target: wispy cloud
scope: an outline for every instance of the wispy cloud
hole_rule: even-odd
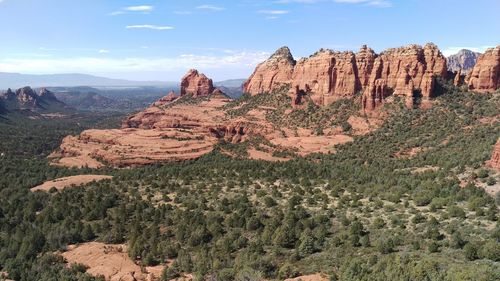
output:
[[[144,29],[161,30],[171,30],[175,28],[171,26],[162,26],[146,24],[142,24],[144,25],[130,25],[126,26],[126,29]]]
[[[474,52],[484,53],[488,48],[494,48],[494,46],[490,46],[486,45],[487,46],[478,46],[474,47],[468,46],[470,47],[464,46],[453,46],[442,49],[442,53],[447,57],[451,55],[453,55],[459,52],[460,50],[465,49],[470,50]]]
[[[100,49],[98,52],[101,54],[106,54],[110,53],[110,51],[106,49]]]
[[[362,4],[377,7],[391,7],[392,5],[392,3],[388,0],[335,0],[333,1],[338,3],[357,4]]]
[[[391,7],[392,5],[391,0],[278,0],[276,3],[286,4],[291,3],[312,4],[314,4],[322,2],[334,2],[338,3],[355,4],[360,4],[377,7]]]
[[[153,6],[145,5],[140,5],[138,6],[130,6],[121,8],[121,9],[110,13],[109,15],[114,16],[129,13],[140,13],[147,14],[151,13],[154,9],[154,7]]]
[[[225,10],[225,8],[220,6],[217,6],[206,4],[205,5],[201,5],[196,7],[196,9],[200,10],[213,11],[221,11]]]
[[[153,6],[143,5],[139,6],[133,6],[125,7],[124,10],[138,12],[150,12],[154,9]]]
[[[173,11],[174,14],[179,15],[189,15],[193,14],[193,12],[189,11]]]
[[[261,10],[257,12],[263,14],[276,15],[282,15],[290,13],[290,11],[286,10]]]
[[[68,58],[44,58],[40,57],[0,58],[0,71],[39,74],[62,73],[132,73],[174,71],[182,72],[189,68],[214,69],[222,69],[226,70],[237,69],[250,69],[267,58],[271,53],[260,51],[233,51],[219,55],[201,55],[188,53],[173,57],[137,58],[80,57]]]

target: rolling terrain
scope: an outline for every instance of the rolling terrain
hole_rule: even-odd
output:
[[[135,113],[81,112],[49,120],[21,117],[13,111],[6,112],[0,122],[0,188],[0,271],[13,280],[445,280],[498,280],[500,276],[500,169],[499,145],[500,127],[500,47],[487,50],[464,79],[457,83],[447,72],[446,59],[434,45],[415,45],[390,49],[379,54],[364,46],[358,53],[321,50],[310,57],[296,61],[288,48],[282,48],[261,64],[244,84],[245,95],[233,100],[209,78],[192,69],[181,80],[179,93],[173,92]],[[33,102],[23,102],[23,108],[29,108]]]

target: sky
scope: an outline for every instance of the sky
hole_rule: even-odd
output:
[[[308,56],[321,48],[356,51],[365,43],[377,52],[392,47],[433,42],[439,46],[446,56],[465,48],[481,52],[489,47],[500,45],[500,0],[254,0],[0,0],[0,72],[12,72],[32,74],[81,73],[133,80],[178,81],[189,68],[197,68],[217,81],[248,77],[258,63],[264,60],[281,46],[289,46],[295,58]]]

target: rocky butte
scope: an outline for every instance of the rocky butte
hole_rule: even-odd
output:
[[[476,64],[472,70],[466,77],[466,81],[470,90],[480,92],[493,92],[497,90],[500,86],[500,45],[494,48],[487,49],[484,54],[480,55],[478,59]]]
[[[192,69],[181,79],[181,91],[180,95],[182,96],[190,94],[194,97],[203,96],[207,96],[212,93],[215,89],[212,80],[208,78],[203,74],[200,74],[196,69]]]
[[[172,92],[144,110],[123,120],[121,129],[109,130],[87,130],[76,136],[67,136],[57,152],[52,155],[54,165],[99,167],[106,163],[116,166],[127,166],[142,165],[160,162],[194,159],[212,151],[215,145],[222,140],[233,143],[243,142],[258,137],[265,139],[265,145],[249,142],[246,152],[250,158],[277,161],[287,160],[272,156],[285,151],[301,156],[313,153],[334,153],[336,145],[352,141],[354,136],[366,134],[383,124],[386,114],[381,105],[398,96],[406,100],[408,107],[425,106],[433,98],[436,77],[446,78],[447,73],[446,60],[435,45],[429,43],[423,47],[416,45],[390,49],[378,54],[365,45],[357,52],[336,52],[323,49],[309,57],[295,61],[287,47],[281,48],[267,60],[257,66],[254,72],[244,85],[245,91],[256,97],[232,101],[219,89],[214,88],[212,80],[195,70],[191,70],[182,78],[180,96]],[[342,112],[321,117],[317,123],[305,123],[296,117],[297,109],[310,101],[320,106],[326,106],[346,97],[358,103]],[[492,79],[498,68],[498,52],[492,49],[480,57],[478,64],[470,74],[475,89],[480,81],[481,88],[498,88],[498,78]]]
[[[447,72],[446,59],[435,45],[430,43],[422,47],[418,45],[410,45],[405,47],[389,49],[379,54],[366,46],[362,46],[358,53],[350,52],[337,52],[322,49],[311,56],[300,60],[296,62],[287,47],[281,48],[266,61],[258,65],[255,71],[244,85],[244,91],[254,95],[266,92],[271,92],[286,84],[291,85],[290,94],[295,105],[301,104],[304,97],[308,97],[316,104],[321,106],[328,105],[342,97],[353,97],[358,93],[362,93],[363,108],[368,111],[374,110],[383,103],[386,98],[392,95],[398,95],[407,98],[408,103],[412,105],[415,98],[421,98],[425,101],[433,97],[434,80],[436,76],[445,78]]]

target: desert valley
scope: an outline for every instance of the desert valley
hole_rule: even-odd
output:
[[[497,41],[477,48],[440,48],[437,43],[408,44],[413,37],[451,42],[444,30],[407,34],[396,26],[384,32],[402,37],[403,46],[389,46],[389,34],[380,42],[369,33],[349,34],[334,30],[321,35],[304,31],[309,23],[292,19],[298,12],[321,14],[329,8],[360,19],[359,9],[379,11],[373,24],[383,26],[386,15],[403,26],[412,6],[420,16],[428,12],[428,4],[382,0],[284,1],[251,3],[240,1],[190,6],[179,1],[119,7],[97,17],[89,8],[108,11],[114,4],[91,1],[96,7],[81,6],[99,22],[105,22],[102,33],[79,26],[80,37],[111,45],[112,38],[122,45],[107,49],[65,47],[38,47],[36,57],[18,46],[19,54],[5,48],[0,64],[0,280],[143,281],[169,280],[252,281],[355,281],[366,280],[451,281],[500,280],[500,46]],[[164,18],[166,12],[173,22],[212,26],[232,32],[230,41],[219,42],[224,34],[178,33],[174,26],[147,24],[127,25],[124,31],[100,36],[122,19]],[[358,49],[316,45],[329,33],[341,32],[346,42],[357,36],[367,42],[375,41],[376,47],[361,45]],[[228,48],[240,39],[228,22],[262,39],[241,52]],[[53,8],[49,11],[62,9],[76,18],[49,19],[39,25],[58,23],[54,30],[65,34],[63,22],[73,24],[83,12],[70,12],[69,7]],[[262,17],[265,23],[233,23],[233,15],[246,19],[241,9]],[[255,44],[267,49],[289,39],[293,46],[266,52],[252,52]],[[313,16],[307,18],[315,27],[324,22],[343,24],[348,19],[330,19]],[[11,0],[0,1],[0,12],[18,7]],[[499,5],[486,1],[471,9],[493,10]],[[161,57],[166,48],[183,50],[179,56]],[[79,66],[52,73],[52,67],[65,69],[67,60]],[[451,26],[451,22],[429,18],[429,23]],[[157,35],[169,31],[176,42]],[[21,34],[37,35],[19,26]],[[159,74],[178,80],[157,79]],[[347,25],[347,30],[358,30],[357,25]],[[18,57],[30,57],[29,65]],[[453,7],[454,12],[464,11],[464,7]],[[477,20],[495,22],[490,17]],[[298,40],[291,30],[306,40]],[[65,57],[72,52],[80,57]],[[286,19],[287,28],[279,26]],[[305,55],[312,48],[319,51]]]

